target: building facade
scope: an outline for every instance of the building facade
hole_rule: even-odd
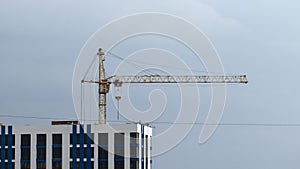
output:
[[[151,169],[151,148],[152,128],[141,124],[124,124],[102,125],[62,125],[40,126],[1,126],[0,144],[0,169]]]

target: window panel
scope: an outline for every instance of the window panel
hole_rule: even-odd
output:
[[[62,157],[62,148],[53,148],[52,151],[52,156],[53,154],[52,158],[59,159],[63,158]]]
[[[124,169],[124,133],[115,133],[114,136],[114,163],[115,169]]]
[[[30,160],[31,152],[30,148],[22,148],[21,151],[21,160]]]
[[[58,144],[59,145],[60,144],[61,146],[62,142],[62,134],[53,134],[52,137],[52,143],[53,145]]]
[[[108,146],[108,133],[99,133],[98,136],[98,145],[99,143],[98,148],[98,169],[108,169],[108,150],[107,152]]]
[[[12,138],[12,146],[15,146],[15,136],[13,133]],[[5,135],[5,145],[8,146],[8,135]],[[0,144],[1,142],[1,136],[0,138]]]
[[[37,134],[37,145],[40,146],[46,146],[46,134]]]
[[[21,134],[21,146],[30,146],[31,144],[31,135],[29,134]]]

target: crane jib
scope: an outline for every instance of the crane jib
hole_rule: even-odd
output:
[[[248,81],[246,77],[246,75],[236,76],[159,76],[155,75],[153,76],[149,75],[151,76],[115,76],[109,80],[114,84],[123,83],[248,83]]]

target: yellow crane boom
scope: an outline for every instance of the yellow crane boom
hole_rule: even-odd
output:
[[[109,88],[112,83],[117,87],[120,87],[124,83],[242,83],[246,84],[248,81],[246,75],[230,76],[210,76],[206,75],[200,76],[166,76],[154,75],[132,76],[111,76],[106,79],[104,64],[105,59],[104,58],[104,53],[101,48],[100,48],[97,54],[99,57],[99,80],[83,80],[80,82],[95,83],[99,85],[98,95],[99,93],[98,104],[99,108],[98,117],[99,124],[106,124],[106,94],[109,93]]]
[[[246,76],[247,75],[231,76],[181,76],[170,76],[150,75],[146,75],[142,76],[114,76],[108,79],[110,82],[115,83],[248,83]]]

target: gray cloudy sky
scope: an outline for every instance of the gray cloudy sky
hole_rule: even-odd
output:
[[[51,1],[29,0],[24,1],[10,0],[0,0],[0,77],[1,81],[0,90],[0,115],[14,115],[68,118],[76,118],[72,100],[72,75],[77,56],[85,41],[97,30],[105,24],[120,17],[139,12],[162,12],[175,15],[183,18],[194,24],[206,34],[215,46],[221,58],[226,73],[231,74],[236,73],[247,74],[250,82],[247,86],[243,85],[228,86],[227,100],[222,123],[261,123],[300,124],[299,104],[300,94],[298,85],[300,81],[298,72],[300,61],[300,33],[299,10],[300,2],[295,0],[280,1],[276,0],[257,0],[247,1],[229,0],[225,1],[209,0],[194,0],[182,1],[176,0],[158,1],[133,0],[127,1],[61,1],[55,0]],[[162,155],[154,158],[153,168],[157,169],[170,168],[195,168],[218,169],[222,168],[263,169],[279,169],[283,168],[296,169],[300,168],[300,127],[229,126],[221,126],[207,143],[202,145],[198,144],[198,137],[202,126],[196,125],[185,139],[177,147]],[[7,124],[21,125],[26,124],[49,124],[49,120],[41,120],[0,117],[0,121]],[[203,88],[203,107],[197,121],[203,123],[209,106],[209,89]],[[137,96],[136,106],[142,110],[148,107],[147,97]],[[168,126],[160,125],[155,125],[157,134]],[[169,111],[167,115],[162,120],[174,120]],[[122,49],[113,51],[121,55]],[[110,99],[109,104],[113,105]]]

